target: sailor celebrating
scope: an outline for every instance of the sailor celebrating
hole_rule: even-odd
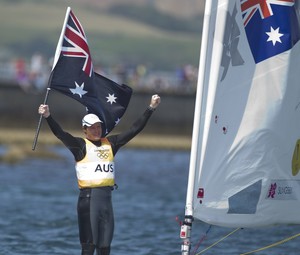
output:
[[[82,249],[81,255],[93,255],[96,249],[97,255],[109,255],[114,229],[114,216],[111,196],[115,184],[114,179],[115,173],[114,162],[114,158],[119,149],[137,135],[144,128],[152,114],[159,105],[161,100],[158,95],[153,95],[151,99],[150,104],[142,116],[135,121],[129,130],[116,135],[102,137],[101,120],[95,114],[87,114],[82,120],[82,126],[85,138],[76,137],[64,131],[60,126],[53,118],[50,112],[49,106],[43,104],[39,106],[38,112],[46,119],[49,126],[54,135],[63,142],[63,143],[72,153],[76,162],[76,171],[79,189],[80,189],[77,207],[79,232],[79,236]]]

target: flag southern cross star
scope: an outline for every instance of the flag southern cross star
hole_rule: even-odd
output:
[[[88,94],[88,91],[85,91],[84,88],[84,83],[83,83],[79,86],[77,82],[75,80],[75,86],[77,87],[73,88],[70,88],[70,90],[73,94],[73,95],[77,94],[81,99],[87,92]],[[108,96],[105,98],[107,98],[107,102],[111,104],[116,103],[118,102],[116,102],[117,96],[116,98],[114,94],[109,94],[108,92]]]
[[[105,98],[107,98],[107,102],[111,104],[116,103],[117,96],[116,98],[114,94],[107,94],[109,95]]]
[[[79,86],[77,82],[75,80],[75,88],[71,88],[69,89],[72,93],[73,95],[77,95],[76,94],[81,98],[89,91],[84,90],[84,82]],[[112,105],[113,103],[117,103],[116,99],[118,98],[113,94],[108,93],[108,96],[105,98],[107,99],[107,103],[110,103]],[[115,121],[117,125],[121,119],[118,119]]]

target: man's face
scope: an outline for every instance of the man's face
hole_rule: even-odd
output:
[[[88,139],[92,141],[99,141],[101,139],[102,133],[102,128],[100,122],[96,123],[90,126],[91,127],[86,127],[85,132],[87,140]]]

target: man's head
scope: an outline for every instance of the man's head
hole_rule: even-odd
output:
[[[101,123],[103,123],[98,117],[97,115],[93,114],[86,114],[82,120],[82,124],[83,130],[86,136],[86,138],[92,141],[99,141],[101,138],[102,134],[102,130]]]

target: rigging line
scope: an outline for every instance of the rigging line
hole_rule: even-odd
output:
[[[248,252],[240,254],[241,255],[246,255],[250,254],[264,250],[266,250],[266,249],[274,247],[289,241],[295,238],[300,236],[300,233],[297,234],[282,240],[270,245],[263,247],[259,249],[258,249]]]
[[[206,238],[209,232],[212,227],[212,225],[210,225],[205,233],[200,239],[194,249],[192,253],[190,254],[195,255],[200,245]]]
[[[196,254],[197,255],[201,254],[210,249],[219,243],[224,240],[228,237],[230,236],[239,230],[243,228],[238,228],[234,230],[222,238],[218,241],[214,243],[208,247]]]

